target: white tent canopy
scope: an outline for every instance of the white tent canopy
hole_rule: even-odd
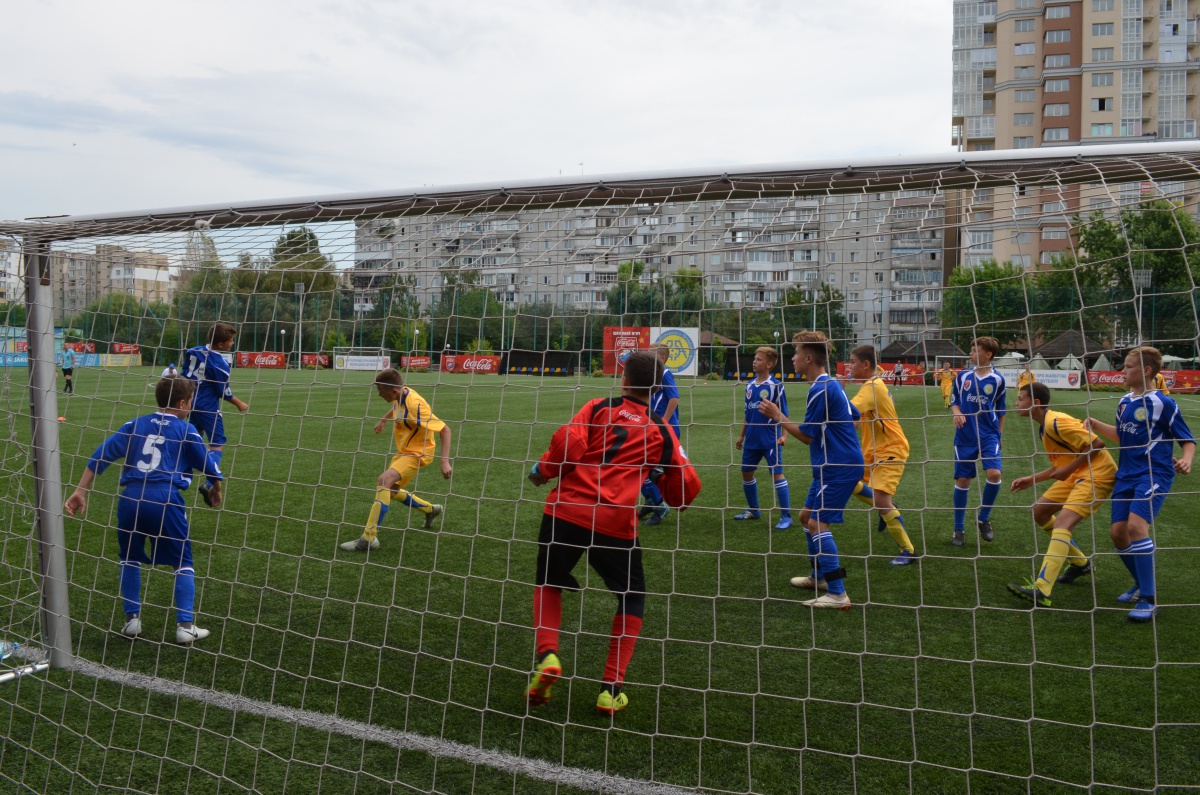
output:
[[[1104,371],[1111,370],[1114,368],[1105,354],[1101,354],[1096,361],[1092,369]]]
[[[1182,357],[1168,354],[1164,354],[1162,358],[1164,364],[1176,364],[1190,361]]]
[[[995,368],[1008,368],[1021,366],[1019,359],[1010,353],[1007,353],[994,359],[991,366]]]
[[[1080,370],[1084,369],[1083,363],[1073,355],[1069,355],[1060,361],[1056,367],[1059,370]]]
[[[1051,369],[1049,362],[1040,354],[1036,354],[1029,362],[1030,369],[1035,370],[1046,370]]]

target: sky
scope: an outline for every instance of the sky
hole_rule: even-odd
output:
[[[23,0],[5,5],[5,41],[0,51],[0,219],[113,212],[291,197],[548,177],[950,152],[952,0],[502,0],[234,0]]]

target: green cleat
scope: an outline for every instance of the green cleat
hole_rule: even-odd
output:
[[[1007,589],[1013,594],[1021,598],[1029,601],[1031,607],[1051,607],[1051,601],[1050,597],[1042,593],[1035,583],[1029,582],[1024,586],[1011,583],[1007,585]]]
[[[615,696],[609,690],[605,689],[600,692],[597,701],[596,708],[598,713],[605,715],[612,716],[617,712],[623,710],[628,706],[629,700],[627,695],[621,692],[617,692]]]
[[[528,703],[532,706],[540,706],[548,703],[551,697],[551,689],[561,677],[562,669],[560,661],[555,652],[547,652],[536,665],[536,673],[526,695]]]

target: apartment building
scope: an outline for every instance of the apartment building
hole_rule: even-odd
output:
[[[1196,138],[1200,68],[1197,23],[1200,0],[953,0],[953,143],[966,151],[1085,145]],[[960,228],[952,264],[970,265],[992,258],[1033,268],[1047,265],[1070,248],[1069,216],[1109,210],[1151,198],[1186,199],[1197,190],[1196,182],[1146,186],[1131,184],[1115,189],[1089,185],[1059,189],[983,189],[947,199]]]
[[[173,299],[177,285],[178,269],[170,266],[167,254],[130,251],[120,246],[101,244],[92,252],[51,251],[52,290],[56,300],[56,320],[60,321],[83,310],[90,304],[111,294],[120,293],[131,295],[141,300],[169,302]]]
[[[8,302],[15,303],[24,301],[24,289],[21,252],[15,241],[5,238],[0,238],[0,302]]]

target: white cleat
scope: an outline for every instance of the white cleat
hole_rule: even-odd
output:
[[[790,583],[793,587],[818,591],[826,589],[826,581],[822,579],[816,579],[810,575],[808,576],[799,576],[791,578]]]
[[[130,638],[135,638],[141,635],[142,629],[142,623],[139,616],[135,615],[128,618],[121,631],[121,634]]]
[[[851,606],[851,600],[847,594],[836,594],[826,593],[814,599],[805,601],[802,604],[815,608],[819,608],[843,610],[848,610]]]
[[[182,625],[177,625],[175,640],[176,644],[189,645],[195,641],[205,639],[210,633],[208,630],[197,627],[193,624],[190,628]]]
[[[431,512],[425,514],[424,525],[424,529],[431,529],[435,518],[443,513],[444,506],[440,504],[432,504]]]
[[[351,541],[345,542],[339,545],[341,550],[351,552],[362,552],[379,549],[380,544],[377,538],[368,542],[366,537],[360,537]]]

